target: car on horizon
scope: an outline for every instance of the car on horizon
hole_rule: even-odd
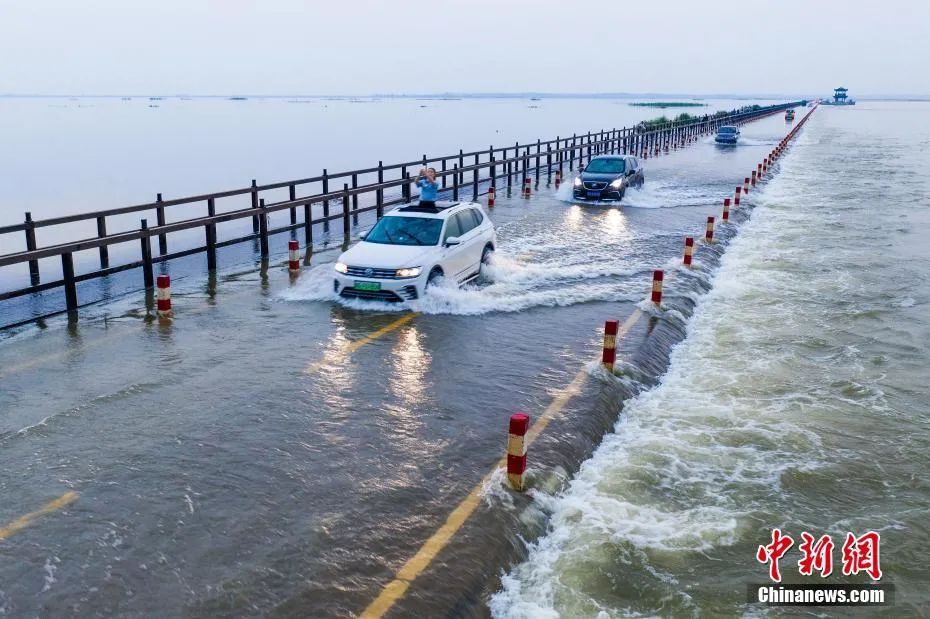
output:
[[[642,187],[644,180],[643,168],[636,157],[625,155],[605,155],[595,157],[583,168],[573,182],[573,198],[577,200],[622,200],[628,187]]]
[[[334,292],[343,298],[393,302],[412,301],[423,297],[429,287],[442,277],[462,285],[477,278],[495,250],[497,242],[494,226],[480,204],[473,202],[437,202],[435,208],[416,205],[403,206],[385,214],[372,229],[362,236],[360,242],[341,254],[335,264]]]
[[[740,132],[737,126],[724,125],[718,128],[715,138],[715,142],[722,144],[736,144],[740,136]]]

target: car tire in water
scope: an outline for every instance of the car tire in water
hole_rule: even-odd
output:
[[[492,256],[494,252],[494,248],[490,246],[486,246],[482,253],[481,262],[482,265],[488,265]]]
[[[435,285],[439,279],[443,277],[444,275],[441,269],[435,266],[430,273],[427,280],[426,287],[427,289]]]

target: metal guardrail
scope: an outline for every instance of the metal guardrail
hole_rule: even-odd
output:
[[[442,190],[451,191],[454,201],[470,185],[473,201],[479,197],[482,184],[496,187],[498,178],[505,178],[509,189],[515,175],[520,181],[534,172],[537,186],[543,169],[550,180],[553,169],[573,171],[575,163],[603,153],[652,154],[688,138],[714,131],[722,124],[742,123],[798,106],[801,101],[750,109],[743,109],[683,122],[671,122],[644,130],[642,126],[608,130],[526,144],[468,152],[404,162],[330,174],[326,170],[319,176],[262,185],[253,182],[248,187],[163,201],[161,195],[153,202],[34,221],[27,212],[24,223],[0,227],[0,234],[25,233],[27,251],[0,255],[0,268],[28,262],[31,283],[28,287],[0,293],[0,301],[64,286],[67,312],[78,308],[75,283],[139,267],[143,268],[145,288],[154,287],[153,264],[206,251],[209,269],[216,269],[216,248],[259,238],[262,258],[269,256],[268,235],[304,228],[306,245],[313,244],[313,226],[322,224],[327,233],[331,222],[342,219],[343,239],[347,239],[360,214],[376,210],[379,219],[386,207],[413,200],[409,166],[436,166]],[[35,229],[91,220],[96,220],[98,236],[40,248],[36,246]],[[156,214],[157,225],[149,228],[147,219],[141,219],[139,230],[107,234],[107,217],[153,210]],[[204,228],[205,245],[172,252],[168,251],[168,234],[197,228]],[[140,260],[110,267],[108,246],[133,241],[140,241]],[[217,242],[216,224],[252,217],[252,234]],[[165,208],[203,202],[207,204],[207,215],[166,224]],[[74,274],[73,253],[97,248],[100,268],[81,275]],[[62,279],[41,283],[39,270],[39,259],[61,256]],[[249,194],[251,206],[216,214],[216,200]],[[285,210],[290,212],[290,224],[273,229],[268,228],[268,214]],[[268,204],[260,196],[261,192],[288,188],[289,199]],[[297,187],[319,184],[319,193],[297,197]],[[359,196],[374,193],[373,205],[359,206]],[[348,180],[341,190],[330,191],[329,182],[338,179]],[[374,182],[359,185],[359,176],[376,175]],[[158,256],[152,256],[151,237],[158,237]],[[398,178],[385,181],[384,176],[388,171],[398,171]],[[313,218],[313,205],[322,206],[322,216]],[[398,189],[401,195],[387,199],[386,191]],[[331,201],[342,205],[336,214],[330,212]],[[297,209],[303,209],[303,220],[298,222]]]

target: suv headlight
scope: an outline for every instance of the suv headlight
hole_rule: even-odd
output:
[[[580,187],[582,184],[582,179],[579,177],[575,177],[574,181],[573,183],[575,187]]]
[[[618,178],[610,183],[610,186],[614,188],[618,189],[622,186],[623,182],[623,178]]]
[[[419,276],[423,267],[412,267],[410,268],[404,268],[396,270],[396,278],[410,278]]]
[[[347,273],[348,269],[348,265],[344,263],[340,262],[336,262],[334,266],[335,271],[343,274]]]

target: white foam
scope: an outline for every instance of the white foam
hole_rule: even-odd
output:
[[[622,277],[634,274],[636,270],[617,262],[602,264],[570,264],[525,262],[499,251],[495,253],[491,265],[485,269],[480,282],[460,287],[449,281],[441,281],[419,300],[401,303],[374,302],[341,298],[333,292],[332,265],[326,264],[315,267],[303,275],[299,284],[280,293],[279,298],[288,301],[317,301],[332,302],[363,311],[392,312],[413,311],[429,314],[478,315],[493,312],[515,312],[534,307],[555,307],[595,301],[616,301],[632,299],[638,282]]]

